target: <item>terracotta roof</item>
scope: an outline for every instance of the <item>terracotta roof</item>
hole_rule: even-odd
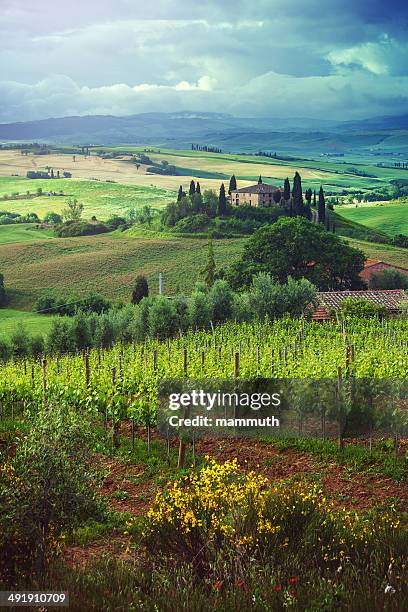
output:
[[[369,258],[367,258],[365,263],[364,266],[366,268],[371,266],[376,265],[380,263],[385,263],[381,261]]]
[[[241,188],[240,189],[231,191],[231,193],[249,193],[253,194],[264,193],[272,193],[281,188],[276,186],[263,183],[250,186]]]
[[[402,290],[368,290],[366,291],[344,291],[322,292],[318,292],[318,298],[321,306],[331,309],[337,310],[341,308],[344,300],[350,297],[357,299],[366,299],[383,306],[390,310],[394,311],[399,309],[402,303],[406,298],[406,293]]]
[[[312,320],[317,321],[323,321],[330,320],[330,316],[326,308],[321,306],[317,307],[312,316]]]

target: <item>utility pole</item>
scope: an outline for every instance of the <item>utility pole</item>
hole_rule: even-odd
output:
[[[163,295],[163,274],[161,271],[159,274],[159,295]]]

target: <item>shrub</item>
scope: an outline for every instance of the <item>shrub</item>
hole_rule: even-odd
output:
[[[373,289],[408,289],[408,275],[400,272],[394,269],[386,269],[380,272],[372,274],[372,275],[369,281],[369,287]]]
[[[160,339],[171,336],[177,331],[177,313],[174,304],[165,297],[159,296],[153,302],[149,310],[148,317],[148,328],[151,335],[159,338]]]
[[[21,322],[11,336],[11,344],[12,352],[13,356],[19,358],[28,356],[30,352],[30,343],[27,331]]]
[[[2,273],[0,273],[0,307],[1,307],[5,305],[7,301],[6,290],[4,284],[4,277]]]
[[[147,280],[144,275],[138,275],[135,281],[135,285],[132,294],[132,298],[131,300],[133,304],[138,304],[144,297],[148,297],[149,293],[149,289]]]
[[[201,469],[199,473],[187,475],[159,494],[148,514],[143,539],[148,551],[154,555],[165,555],[181,562],[190,562],[200,575],[205,575],[216,562],[232,559],[242,568],[241,563],[265,560],[276,567],[292,555],[296,555],[298,564],[312,565],[321,570],[334,570],[343,563],[354,563],[364,569],[374,552],[382,556],[384,562],[390,558],[390,546],[396,556],[403,558],[407,535],[401,532],[400,522],[392,509],[373,519],[353,512],[336,510],[333,502],[328,502],[318,485],[304,482],[279,483],[271,485],[267,478],[254,472],[242,473],[236,459],[221,464],[212,461]]]
[[[46,223],[53,224],[59,224],[62,222],[62,218],[60,214],[53,212],[48,212],[44,217],[43,221]]]
[[[224,321],[231,318],[233,303],[233,293],[228,283],[224,280],[218,279],[213,285],[208,293],[212,311],[212,321],[217,322]]]
[[[65,536],[86,519],[103,515],[103,506],[94,492],[94,477],[88,461],[89,440],[91,436],[89,428],[77,414],[64,412],[54,406],[52,410],[44,410],[33,418],[25,436],[17,446],[15,457],[0,466],[0,495],[2,502],[2,511],[0,521],[0,576],[10,581],[17,575],[26,572],[42,574],[53,555],[58,551]]]
[[[407,236],[403,234],[396,234],[392,240],[392,243],[396,246],[404,248],[408,248],[408,236]]]
[[[193,328],[206,329],[210,324],[212,311],[208,295],[202,291],[195,291],[191,296],[188,306],[188,316],[190,324]]]
[[[381,305],[373,303],[372,301],[366,299],[349,297],[343,301],[340,313],[344,318],[355,317],[359,317],[363,318],[370,317],[381,317],[386,315],[387,311],[385,307]]]
[[[103,223],[89,223],[85,221],[68,221],[57,227],[56,233],[58,237],[70,237],[90,235],[94,235],[109,232],[109,228]]]

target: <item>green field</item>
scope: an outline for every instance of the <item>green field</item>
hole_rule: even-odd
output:
[[[11,308],[31,309],[38,296],[46,289],[55,289],[61,292],[84,295],[92,291],[96,291],[113,300],[129,301],[134,278],[140,273],[147,275],[152,293],[157,293],[159,272],[163,272],[165,293],[190,292],[198,279],[207,257],[208,245],[206,240],[201,239],[170,237],[135,237],[114,233],[88,237],[70,238],[0,245],[0,259],[5,285],[9,292]],[[219,266],[227,266],[239,255],[246,239],[216,240],[214,246],[216,260]]]
[[[390,180],[407,178],[407,172],[401,169],[375,166],[371,160],[359,161],[343,158],[329,158],[323,157],[316,159],[312,157],[308,159],[302,157],[285,160],[245,154],[219,154],[200,151],[169,149],[159,149],[155,152],[146,153],[154,162],[167,161],[178,169],[179,174],[197,177],[209,177],[227,180],[234,173],[238,180],[256,181],[260,173],[269,182],[275,181],[279,185],[286,176],[291,177],[296,170],[300,172],[304,187],[319,188],[321,183],[329,191],[340,192],[345,189],[370,191],[375,188],[386,187]],[[95,148],[110,151],[144,152],[145,146],[116,146]]]
[[[54,317],[49,315],[43,315],[16,310],[7,308],[8,309],[0,309],[0,336],[9,336],[17,329],[19,325],[23,325],[25,330],[30,334],[40,334],[45,335],[49,330]]]
[[[336,207],[336,213],[347,219],[364,225],[372,229],[384,232],[391,236],[401,233],[408,235],[408,201],[401,203],[396,201],[391,203],[385,202],[373,204],[361,204],[357,207],[353,206],[340,206]]]
[[[46,212],[53,211],[59,213],[66,207],[66,200],[70,197],[74,197],[80,200],[85,205],[84,217],[89,218],[94,215],[101,219],[105,219],[114,214],[124,214],[131,209],[136,209],[148,204],[155,208],[160,208],[173,199],[175,194],[171,191],[157,187],[132,185],[127,185],[106,181],[79,179],[56,179],[52,180],[28,179],[17,177],[0,177],[0,197],[18,192],[22,194],[27,192],[36,193],[38,188],[42,188],[45,195],[37,197],[24,199],[9,199],[0,201],[0,210],[5,210],[22,214],[29,212],[35,212],[41,219]],[[48,196],[47,194],[50,189],[54,192],[62,192],[65,196]]]
[[[379,260],[390,264],[408,269],[408,250],[406,249],[395,247],[385,244],[368,242],[361,240],[346,238],[347,242],[353,247],[361,249],[365,254],[367,258]]]
[[[16,224],[14,225],[0,225],[0,244],[6,244],[31,241],[34,240],[41,240],[53,237],[54,233],[52,230],[44,229],[36,229],[35,224]]]

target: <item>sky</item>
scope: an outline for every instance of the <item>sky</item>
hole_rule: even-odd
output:
[[[308,117],[342,120],[406,113],[408,108],[408,3],[400,0],[208,0],[72,0],[63,3],[52,0],[0,0],[0,123],[77,115],[127,115],[155,111],[168,112],[187,111],[228,113],[245,117]]]

